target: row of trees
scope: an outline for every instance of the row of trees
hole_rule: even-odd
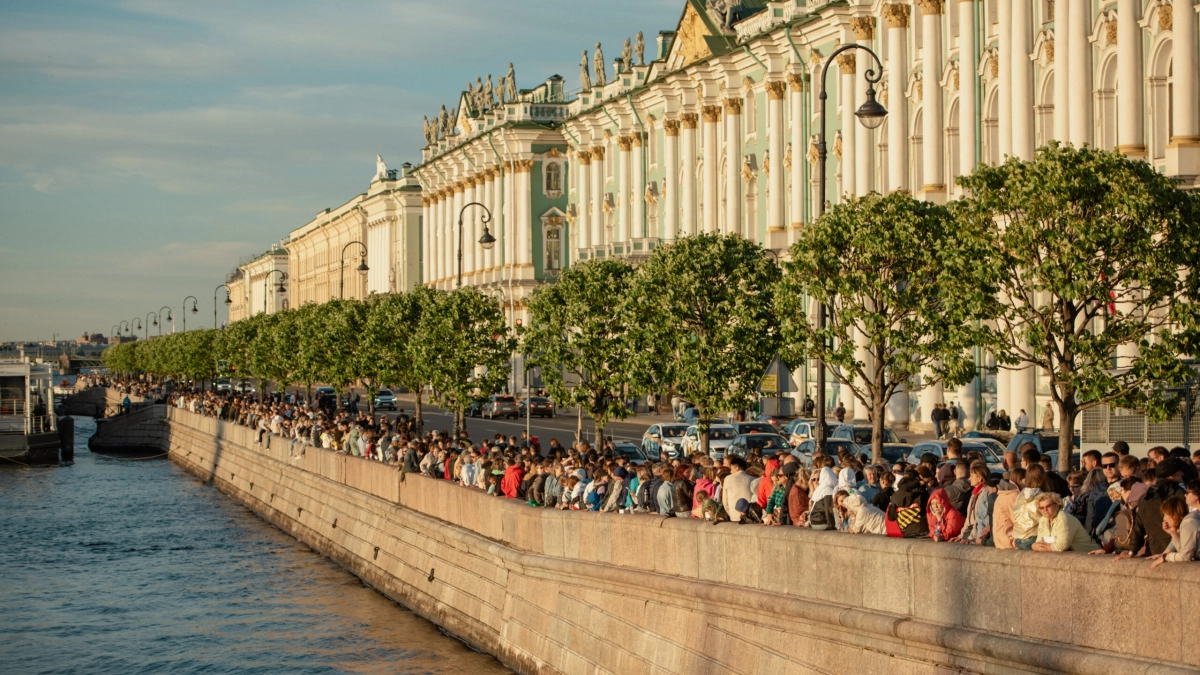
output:
[[[1034,161],[1009,160],[959,180],[969,196],[945,207],[897,193],[846,200],[802,232],[781,269],[756,244],[737,238],[701,234],[659,249],[637,270],[618,260],[597,260],[571,266],[556,285],[539,289],[530,302],[532,325],[522,340],[555,398],[589,409],[598,426],[626,414],[622,393],[673,390],[698,406],[702,415],[749,407],[764,369],[778,352],[791,365],[819,358],[871,413],[874,458],[880,460],[886,406],[901,386],[912,392],[932,385],[960,386],[980,375],[975,352],[992,352],[1001,368],[1037,366],[1047,375],[1060,422],[1060,448],[1072,448],[1075,420],[1084,409],[1109,403],[1147,411],[1161,421],[1181,400],[1171,391],[1194,376],[1187,359],[1200,348],[1200,280],[1190,272],[1200,261],[1200,210],[1197,199],[1145,164],[1114,153],[1052,145],[1041,150]],[[828,310],[823,329],[815,314],[822,305]],[[1060,452],[1060,468],[1067,469],[1071,452]]]
[[[1193,376],[1186,358],[1200,347],[1200,279],[1190,273],[1200,259],[1200,210],[1197,200],[1143,163],[1113,153],[1053,145],[1028,162],[1012,159],[959,179],[969,196],[945,207],[897,193],[846,200],[803,231],[782,266],[756,243],[734,236],[698,235],[658,248],[637,269],[619,259],[598,259],[570,266],[555,284],[541,287],[527,300],[531,323],[511,336],[497,301],[469,288],[447,293],[422,288],[406,294],[330,302],[236,322],[222,331],[202,331],[112,348],[105,354],[112,369],[209,378],[218,359],[245,373],[284,385],[321,382],[340,389],[360,381],[372,391],[381,382],[398,383],[415,392],[429,385],[442,404],[459,412],[507,382],[510,352],[519,345],[529,367],[540,367],[547,390],[561,404],[589,412],[600,435],[609,421],[625,417],[628,396],[672,391],[696,405],[702,417],[752,407],[764,369],[777,354],[793,365],[819,358],[872,414],[875,459],[880,460],[885,409],[896,391],[967,384],[980,373],[975,351],[992,352],[1001,368],[1041,367],[1060,418],[1060,448],[1072,448],[1075,419],[1088,407],[1111,403],[1148,411],[1156,420],[1171,415],[1178,400],[1170,391]],[[823,329],[814,312],[823,305],[828,311]],[[1060,452],[1060,466],[1066,469],[1071,453]]]
[[[510,370],[510,357],[515,345],[498,302],[470,288],[449,292],[420,288],[406,294],[373,296],[366,300],[334,300],[270,314],[260,314],[233,323],[221,330],[199,330],[113,346],[104,352],[104,362],[113,372],[138,372],[202,382],[220,375],[260,379],[263,393],[272,383],[281,389],[303,384],[310,398],[315,383],[333,387],[339,394],[357,383],[367,389],[370,406],[381,385],[401,385],[417,393],[415,414],[419,425],[422,415],[422,392],[427,384],[440,404],[461,414],[467,404],[505,384]]]

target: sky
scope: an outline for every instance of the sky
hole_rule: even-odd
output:
[[[238,263],[265,250],[322,211],[367,190],[379,153],[391,168],[420,161],[422,117],[454,106],[467,81],[504,74],[512,61],[520,88],[531,88],[555,73],[565,77],[569,90],[577,86],[579,53],[601,41],[607,54],[618,55],[622,41],[643,30],[650,53],[657,32],[675,28],[685,0],[513,0],[509,2],[457,0],[0,0],[0,341],[74,338],[86,332],[110,334],[113,325],[171,306],[179,331],[184,297],[197,296],[200,313],[188,314],[190,328],[212,324],[212,292]]]

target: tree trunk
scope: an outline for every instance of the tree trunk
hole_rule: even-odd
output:
[[[575,439],[577,443],[582,440],[583,424],[582,407],[577,407],[577,420],[576,439]]]
[[[872,462],[880,465],[883,461],[882,447],[884,442],[884,427],[886,403],[878,392],[873,395],[872,408],[872,442],[871,446]]]
[[[706,411],[697,406],[698,412],[698,429],[700,445],[700,450],[704,456],[710,456],[709,443],[709,423],[707,419]]]
[[[1078,404],[1075,400],[1074,391],[1069,398],[1064,396],[1059,408],[1060,427],[1059,432],[1059,451],[1057,467],[1060,474],[1065,477],[1071,470],[1071,461],[1074,449],[1074,427],[1078,412]]]
[[[414,424],[416,428],[416,432],[419,436],[423,434],[422,400],[422,388],[419,387],[415,389],[416,396],[415,403]]]
[[[598,452],[603,446],[603,438],[604,424],[601,419],[594,419],[595,423],[596,435],[594,447]]]

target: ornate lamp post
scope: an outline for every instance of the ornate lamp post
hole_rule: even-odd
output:
[[[461,287],[462,283],[463,251],[463,215],[468,207],[475,206],[479,207],[485,212],[480,221],[484,224],[484,232],[478,242],[484,250],[490,250],[494,245],[496,240],[489,232],[487,225],[491,220],[491,212],[482,204],[477,202],[473,202],[463,206],[460,212],[458,223],[459,232],[457,258],[457,280],[456,287]]]
[[[267,306],[268,284],[269,280],[273,274],[280,274],[279,284],[276,289],[277,293],[282,294],[286,293],[286,289],[282,282],[288,278],[287,273],[280,270],[271,270],[266,275],[264,279],[264,313],[267,313]]]
[[[183,332],[186,332],[186,318],[188,310],[187,309],[186,304],[189,299],[193,301],[193,305],[191,311],[192,314],[198,314],[197,304],[199,299],[189,295],[183,300],[183,311],[181,314],[183,326]]]
[[[226,291],[226,297],[223,303],[227,306],[231,305],[232,301],[229,294],[230,288],[225,284],[221,284],[214,289],[214,330],[218,328],[217,319],[218,321],[217,302],[217,292],[223,287]]]
[[[342,248],[341,259],[339,274],[339,298],[344,299],[344,260],[346,249],[353,245],[357,244],[361,248],[360,261],[360,265],[355,269],[359,272],[366,272],[370,270],[365,261],[365,257],[368,253],[366,246],[359,241],[353,241],[348,243]]]
[[[882,78],[882,63],[877,54],[867,47],[859,44],[847,44],[835,50],[828,58],[822,68],[819,102],[820,125],[818,143],[818,163],[819,185],[818,217],[825,212],[827,180],[826,106],[827,102],[826,77],[829,68],[840,53],[856,49],[860,49],[869,53],[878,66],[878,70],[869,69],[863,74],[867,82],[866,100],[855,113],[861,123],[868,129],[879,128],[888,112],[876,99],[874,86]],[[826,439],[826,365],[822,360],[818,362],[817,383],[817,421],[815,433],[815,445],[817,450],[824,452]],[[823,330],[826,326],[826,306],[823,302],[818,309],[818,327]]]
[[[150,312],[146,315],[145,328],[145,339],[149,340],[148,339],[149,328],[151,327],[151,317],[153,317],[153,326],[159,326],[159,315],[154,312]],[[161,326],[160,328],[160,335],[161,333]]]
[[[118,344],[120,343],[121,331],[119,323],[112,326],[112,332],[110,333],[110,337],[115,336],[118,340]]]

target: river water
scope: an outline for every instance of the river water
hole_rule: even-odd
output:
[[[477,653],[363,584],[357,578],[164,459],[122,460],[88,453],[85,441],[95,428],[90,419],[76,418],[76,463],[70,467],[0,470],[0,673],[206,673],[302,674],[311,673],[485,674],[510,672],[489,655]]]

